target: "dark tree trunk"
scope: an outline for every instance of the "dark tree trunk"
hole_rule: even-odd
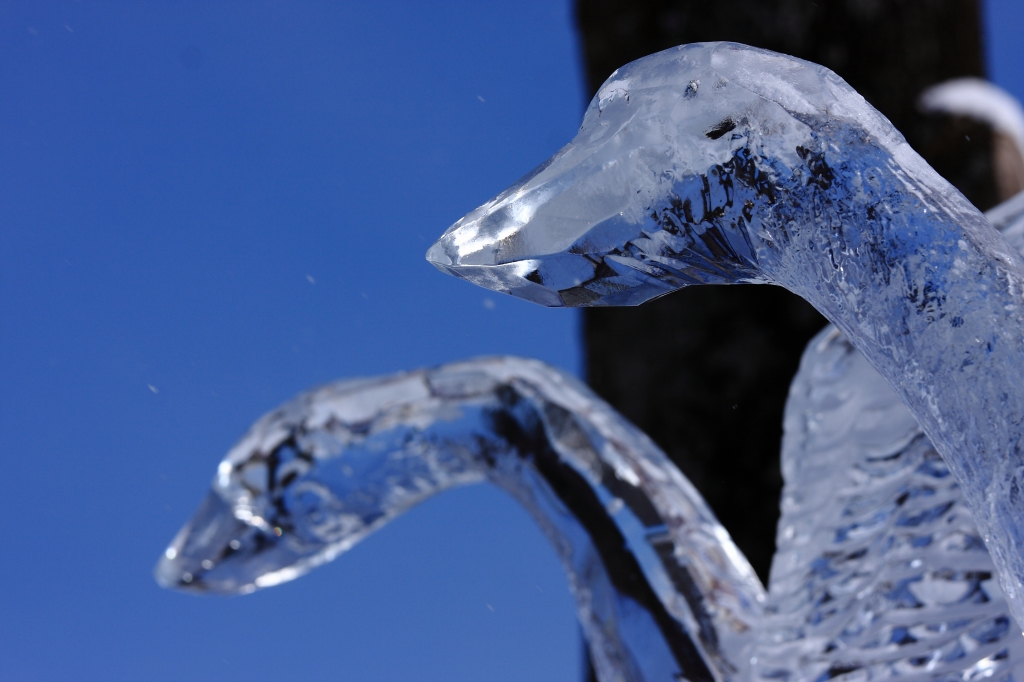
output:
[[[826,322],[808,304],[780,288],[763,286],[692,287],[638,308],[588,309],[583,313],[587,379],[595,390],[653,438],[695,483],[759,574],[766,580],[773,552],[781,480],[778,461],[784,400],[805,344]],[[790,54],[832,68],[877,107],[902,131],[913,147],[981,209],[997,203],[992,170],[992,132],[985,126],[965,119],[921,115],[915,105],[923,88],[954,77],[984,75],[979,0],[577,0],[576,12],[591,93],[617,66],[676,44],[726,39]]]

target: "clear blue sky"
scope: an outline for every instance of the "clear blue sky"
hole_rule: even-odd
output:
[[[572,137],[586,102],[569,3],[538,0],[512,3],[80,3],[0,2],[0,407],[2,556],[0,563],[0,680],[261,680],[574,681],[579,677],[580,651],[572,603],[553,553],[519,507],[486,485],[454,491],[425,504],[335,562],[293,583],[237,599],[196,598],[160,590],[149,575],[157,556],[203,496],[222,454],[259,415],[307,387],[342,377],[383,373],[485,354],[510,353],[537,357],[573,371],[580,367],[576,316],[489,294],[436,272],[423,261],[424,250],[450,223],[518,178]],[[992,72],[997,82],[1024,96],[1020,41],[1024,3],[1004,0],[990,4]]]

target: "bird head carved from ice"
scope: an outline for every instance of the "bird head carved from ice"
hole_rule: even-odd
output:
[[[811,193],[830,190],[836,171],[835,141],[865,146],[861,160],[879,159],[879,147],[892,151],[907,145],[898,132],[839,77],[822,67],[787,56],[731,43],[682,45],[639,60],[616,71],[597,92],[574,139],[541,166],[501,194],[456,222],[429,250],[426,258],[439,269],[477,284],[549,306],[635,305],[691,283],[774,282],[772,265],[793,221],[801,221]]]
[[[461,435],[460,425],[480,407],[472,394],[456,409],[435,395],[423,371],[375,379],[338,382],[304,394],[258,420],[220,463],[206,499],[170,544],[154,571],[160,585],[196,592],[245,593],[291,580],[336,557],[413,505],[449,487],[482,480],[484,474],[464,441],[452,442],[449,427]],[[488,447],[485,435],[469,442],[476,447]]]

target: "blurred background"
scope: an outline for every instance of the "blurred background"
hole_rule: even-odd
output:
[[[924,154],[982,209],[997,201],[992,153],[999,137],[976,121],[920,115],[912,104],[921,88],[949,77],[981,75],[1024,97],[1024,4],[1013,0],[849,0],[818,4],[803,0],[646,1],[375,3],[0,2],[0,520],[0,680],[580,680],[587,672],[572,601],[554,554],[526,514],[496,489],[481,485],[453,491],[421,505],[335,562],[291,583],[242,598],[198,598],[159,590],[149,574],[158,556],[201,499],[222,455],[257,417],[307,387],[348,376],[380,374],[492,353],[536,357],[580,375],[656,438],[697,483],[763,576],[773,547],[781,402],[804,341],[822,321],[789,298],[749,301],[768,287],[735,287],[735,300],[670,296],[650,311],[549,311],[444,277],[423,261],[424,250],[447,226],[537,165],[572,137],[591,93],[616,66],[656,50],[694,40],[733,39],[787,52],[833,67],[893,119]],[[680,320],[698,320],[715,334],[682,333]],[[713,461],[731,462],[732,478],[710,468]]]

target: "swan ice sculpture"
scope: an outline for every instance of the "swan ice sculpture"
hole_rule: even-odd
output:
[[[958,679],[1011,679],[1024,673],[1024,639],[1010,624],[1007,605],[992,577],[994,568],[954,481],[897,396],[832,326],[808,346],[787,405],[782,459],[786,485],[768,596],[706,505],[674,465],[644,436],[572,378],[538,362],[511,358],[480,359],[389,377],[335,383],[307,393],[260,419],[222,461],[206,501],[173,541],[155,571],[162,585],[198,592],[245,593],[292,579],[337,556],[414,504],[452,486],[490,479],[524,504],[550,538],[567,570],[599,680],[697,680]],[[1024,246],[1023,194],[988,214],[1018,246]]]
[[[489,480],[506,490],[532,514],[554,546],[566,570],[600,681],[685,680],[704,682],[749,678],[751,653],[764,598],[763,588],[750,566],[685,477],[647,437],[571,377],[536,361],[511,358],[478,359],[384,378],[338,382],[303,394],[257,421],[221,463],[206,500],[169,546],[154,572],[161,585],[198,592],[245,593],[292,579],[335,557],[413,505],[452,486]]]
[[[699,284],[766,283],[781,285],[808,300],[838,328],[892,386],[949,466],[983,535],[1018,625],[1024,622],[1024,386],[1016,378],[1024,364],[1024,268],[1021,259],[973,206],[914,152],[892,125],[841,79],[823,67],[779,54],[725,42],[677,47],[639,60],[616,71],[594,96],[576,138],[521,181],[454,224],[426,254],[437,268],[482,286],[550,306],[636,305],[684,286]]]

